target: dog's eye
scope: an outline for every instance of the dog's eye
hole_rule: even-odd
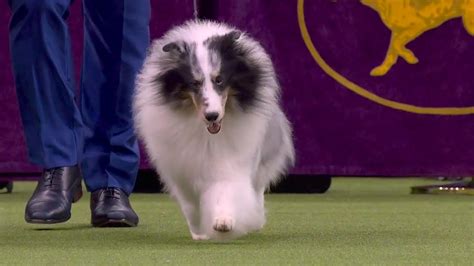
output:
[[[192,83],[193,86],[196,87],[200,87],[202,85],[202,81],[200,80],[194,80]]]
[[[222,77],[220,76],[216,76],[214,80],[214,83],[217,85],[222,85],[223,81]]]

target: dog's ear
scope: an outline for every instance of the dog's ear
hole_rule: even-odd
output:
[[[242,33],[241,31],[235,30],[226,34],[221,37],[222,45],[226,47],[233,46],[237,40],[241,37]]]
[[[239,39],[242,34],[242,32],[238,30],[235,30],[231,32],[226,34],[227,35],[223,35],[233,41],[235,41]]]
[[[167,44],[162,47],[163,52],[169,54],[169,57],[174,59],[177,60],[182,60],[189,57],[191,53],[194,48],[194,44],[190,44],[184,41],[174,41],[176,42],[171,42]]]
[[[242,33],[241,31],[235,30],[230,32],[216,38],[215,41],[214,45],[218,47],[223,51],[228,50],[232,50],[236,48],[236,44],[237,40],[241,37]]]
[[[222,35],[216,35],[206,40],[205,43],[209,48],[213,50],[220,51],[222,54],[231,55],[238,51],[239,49],[238,41],[241,37],[244,34],[240,31],[238,30],[234,30]]]
[[[162,47],[162,50],[167,53],[174,53],[180,55],[189,53],[190,50],[192,46],[188,43],[184,41],[174,41],[176,42],[171,42],[167,44]]]
[[[176,52],[181,53],[182,51],[181,47],[180,46],[177,42],[172,42],[167,44],[162,47],[163,52]]]

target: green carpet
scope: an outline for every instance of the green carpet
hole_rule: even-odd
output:
[[[139,228],[109,228],[101,229],[91,228],[88,196],[73,206],[73,217],[69,222],[53,226],[26,225],[23,218],[25,204],[35,184],[16,182],[13,194],[0,194],[0,264],[11,265],[25,264],[34,265],[161,265],[165,264],[180,265],[196,264],[217,265],[424,265],[474,265],[474,198],[470,196],[446,195],[409,195],[410,186],[434,183],[430,180],[412,179],[360,179],[338,178],[333,180],[333,185],[328,193],[320,195],[267,195],[268,221],[263,230],[231,243],[194,242],[190,238],[184,221],[175,204],[164,194],[133,194],[132,203],[141,219]]]

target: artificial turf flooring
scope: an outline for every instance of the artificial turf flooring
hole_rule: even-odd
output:
[[[133,205],[140,217],[140,225],[136,228],[90,228],[89,196],[84,197],[79,203],[73,205],[73,217],[67,223],[51,226],[25,224],[23,218],[25,204],[34,187],[33,183],[16,182],[13,194],[0,194],[0,264],[11,265],[25,264],[32,265],[161,265],[165,264],[180,265],[196,264],[217,265],[417,265],[474,265],[474,200],[473,196],[451,195],[409,195],[409,189],[411,185],[430,184],[436,181],[417,179],[363,179],[335,178],[328,193],[319,195],[273,194],[267,196],[268,222],[263,230],[230,243],[195,242],[190,239],[185,223],[176,204],[163,194],[134,194],[131,199]]]

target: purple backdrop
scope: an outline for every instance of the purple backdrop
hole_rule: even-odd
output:
[[[335,80],[320,67],[311,54],[301,34],[302,23],[298,23],[297,1],[249,0],[222,0],[213,2],[216,19],[233,24],[247,31],[262,42],[273,58],[284,91],[283,100],[284,108],[294,126],[297,155],[297,164],[292,173],[344,175],[376,175],[399,176],[422,175],[474,175],[474,115],[430,115],[396,110],[359,96]],[[416,54],[420,62],[415,65],[409,65],[401,58],[387,74],[381,77],[370,77],[371,69],[381,63],[386,53],[390,39],[390,31],[382,22],[377,12],[357,1],[306,0],[300,13],[305,15],[305,23],[311,42],[328,65],[350,81],[385,99],[417,106],[444,107],[465,107],[474,106],[474,48],[474,37],[467,34],[460,18],[448,21],[437,28],[426,32],[406,46]],[[7,31],[8,13],[5,1],[0,1],[0,64],[4,67],[0,74],[0,104],[4,110],[0,114],[0,172],[18,172],[35,170],[26,161],[26,154],[9,64]],[[157,0],[153,2],[152,37],[159,37],[167,28],[192,16],[192,0],[167,1]],[[75,60],[79,64],[81,39],[80,10],[76,1],[70,22],[74,41]]]

